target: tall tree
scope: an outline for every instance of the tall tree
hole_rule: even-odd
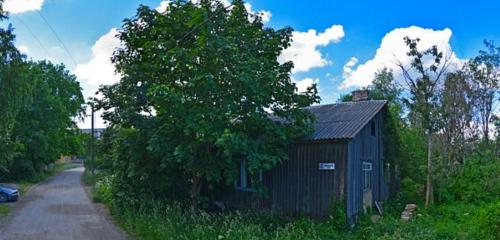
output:
[[[373,99],[382,99],[386,100],[390,103],[398,103],[401,92],[400,88],[397,84],[394,79],[393,70],[385,67],[377,71],[374,78],[372,82],[372,90],[370,94]]]
[[[262,170],[267,170],[287,158],[286,146],[293,139],[311,130],[312,116],[300,109],[318,101],[315,85],[303,93],[299,93],[290,78],[290,72],[293,66],[291,62],[280,64],[277,59],[281,52],[290,45],[292,29],[288,28],[277,30],[264,27],[260,17],[248,14],[241,0],[233,1],[229,8],[219,1],[203,0],[198,3],[174,1],[169,4],[168,13],[161,13],[143,6],[139,8],[136,17],[126,20],[119,37],[124,45],[116,52],[113,61],[123,78],[118,84],[100,89],[105,97],[99,104],[106,110],[104,117],[114,125],[131,126],[145,133],[145,128],[154,128],[150,142],[151,154],[162,153],[162,166],[176,164],[190,177],[187,181],[191,183],[190,195],[194,204],[205,182],[222,182],[233,184],[237,175],[239,160],[246,159],[249,172],[255,175]],[[270,118],[269,112],[285,120],[278,122]]]
[[[24,58],[16,48],[14,44],[15,37],[12,26],[8,25],[6,29],[0,27],[0,120],[0,171],[5,171],[8,164],[13,158],[20,145],[12,137],[12,131],[14,127],[16,118],[19,112],[30,100],[30,79],[26,77],[25,71],[26,67],[24,63]],[[2,1],[0,1],[0,21],[6,18],[2,10]]]
[[[466,75],[461,71],[448,74],[444,82],[444,87],[441,98],[440,108],[441,130],[443,138],[443,154],[446,160],[444,165],[450,166],[451,161],[456,161],[463,163],[463,159],[466,147],[467,138],[467,134],[470,133],[470,124],[472,121],[472,110],[471,103],[472,99],[470,87]]]
[[[477,119],[481,126],[483,138],[486,144],[489,145],[490,133],[490,125],[493,115],[492,113],[495,100],[495,96],[499,89],[500,83],[500,47],[496,47],[492,41],[483,41],[487,50],[481,50],[478,56],[468,61],[467,69],[471,78],[471,83],[475,109],[477,113]]]
[[[418,115],[421,121],[421,125],[427,138],[428,151],[427,156],[427,176],[425,205],[427,208],[433,201],[433,172],[432,151],[433,133],[437,130],[438,116],[438,95],[437,93],[441,78],[445,75],[450,64],[450,57],[445,55],[435,46],[425,50],[419,50],[418,45],[419,39],[412,39],[406,36],[404,40],[409,49],[407,54],[411,59],[411,64],[408,68],[399,59],[397,64],[403,74],[403,79],[411,97],[407,101],[410,105],[410,110]]]
[[[75,130],[76,128],[75,119],[83,114],[83,105],[84,101],[80,86],[74,75],[70,74],[63,65],[55,65],[46,61],[39,62],[28,62],[26,70],[28,77],[33,81],[32,102],[28,107],[20,109],[14,129],[13,134],[18,142],[22,143],[25,147],[12,164],[13,174],[17,174],[17,177],[28,177],[36,171],[40,170],[44,166],[57,160],[63,154],[69,154],[74,147],[75,141],[77,141]]]

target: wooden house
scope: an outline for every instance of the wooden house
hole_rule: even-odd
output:
[[[356,215],[367,208],[375,208],[376,204],[386,199],[387,189],[384,176],[383,145],[383,115],[386,108],[386,101],[364,99],[361,94],[361,98],[353,98],[358,101],[312,106],[306,109],[316,116],[315,131],[311,136],[291,146],[289,153],[289,159],[268,172],[262,174],[261,179],[266,191],[257,198],[255,189],[251,185],[246,169],[246,164],[243,160],[240,167],[240,176],[234,193],[230,199],[230,203],[237,203],[255,207],[271,209],[284,214],[303,214],[319,218],[327,216],[336,202],[342,202],[349,220],[354,220]]]

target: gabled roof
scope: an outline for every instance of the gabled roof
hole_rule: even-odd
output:
[[[368,124],[373,117],[386,105],[387,101],[383,100],[368,100],[370,101],[347,102],[332,104],[309,106],[311,107],[305,108],[316,116],[315,129],[314,133],[307,139],[311,140],[345,139],[353,139],[361,129]]]

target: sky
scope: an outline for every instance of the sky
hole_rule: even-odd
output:
[[[483,47],[483,40],[493,40],[500,45],[500,13],[500,1],[495,0],[457,1],[424,0],[416,1],[348,1],[326,0],[305,1],[293,0],[248,0],[247,9],[264,17],[266,26],[278,29],[289,26],[294,29],[292,46],[283,52],[278,61],[293,61],[295,65],[291,77],[300,92],[313,83],[317,84],[322,104],[336,102],[342,94],[346,94],[357,88],[369,85],[376,71],[384,67],[392,68],[397,79],[400,75],[395,66],[396,60],[405,64],[409,63],[403,38],[407,36],[421,39],[420,46],[423,50],[435,44],[449,57],[453,68],[459,68],[463,62],[477,54]],[[166,3],[161,0],[5,0],[4,9],[10,12],[10,17],[4,24],[11,23],[15,29],[16,38],[16,46],[30,58],[35,60],[48,59],[56,63],[64,63],[77,78],[81,85],[86,98],[93,96],[99,85],[116,83],[121,78],[114,73],[114,68],[109,59],[114,50],[120,43],[115,36],[122,24],[123,19],[133,17],[137,8],[141,4],[160,9]],[[77,124],[82,128],[90,128],[90,121],[87,117],[84,122]],[[105,123],[97,116],[96,123],[97,127],[104,127]]]

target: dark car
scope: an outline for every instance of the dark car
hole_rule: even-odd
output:
[[[19,191],[16,189],[11,187],[1,186],[0,187],[0,203],[10,201],[16,201],[19,197]]]

